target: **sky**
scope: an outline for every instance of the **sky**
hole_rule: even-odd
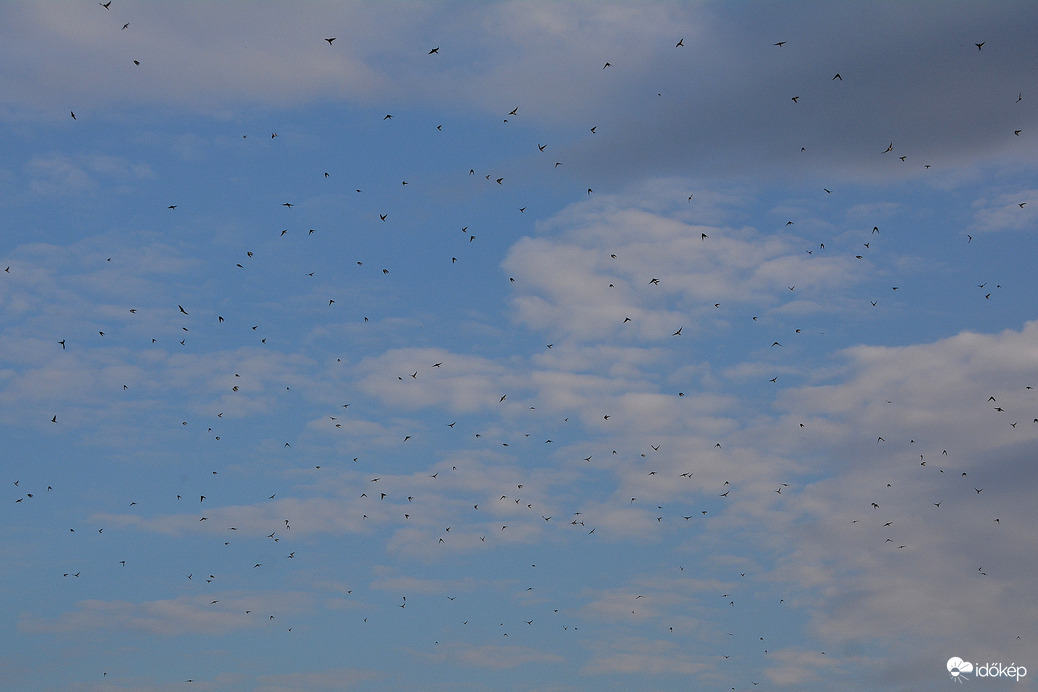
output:
[[[0,589],[0,677],[11,690],[255,690],[855,690],[1034,689],[1038,670],[1038,504],[1038,276],[1038,5],[1030,2],[351,2],[7,2],[0,9]],[[1031,668],[1019,681],[949,674],[950,658]]]

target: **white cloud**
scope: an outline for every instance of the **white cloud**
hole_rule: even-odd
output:
[[[686,652],[673,642],[664,640],[653,640],[641,637],[632,637],[621,641],[602,642],[593,648],[594,653],[591,659],[582,669],[583,673],[591,675],[670,675],[679,674],[684,675],[701,674],[711,670],[711,665],[692,661]]]
[[[518,280],[514,305],[518,320],[534,328],[578,340],[606,338],[662,342],[680,328],[683,334],[702,334],[725,322],[719,306],[749,306],[763,314],[781,309],[793,301],[819,297],[864,279],[863,270],[849,257],[805,254],[806,243],[791,237],[764,236],[753,230],[688,224],[639,206],[637,202],[620,198],[581,203],[560,214],[552,224],[552,234],[523,239],[513,245],[503,265]],[[810,311],[825,309],[824,304],[814,303]]]
[[[379,678],[380,674],[374,671],[360,668],[340,668],[310,672],[300,672],[260,675],[256,677],[254,691],[259,692],[302,692],[315,691],[320,692],[351,689]]]
[[[279,613],[307,607],[310,599],[301,593],[281,592],[277,593],[216,592],[203,596],[184,596],[172,599],[140,602],[90,600],[80,601],[77,610],[64,613],[53,619],[46,619],[29,614],[23,614],[19,623],[20,631],[35,633],[58,633],[95,632],[112,629],[168,636],[191,634],[224,634],[238,629],[262,627],[269,622],[268,616],[273,612]]]
[[[565,659],[560,655],[527,646],[507,644],[485,644],[479,645],[459,642],[440,645],[434,653],[428,656],[434,662],[488,669],[505,670],[528,664],[547,665],[563,662]]]
[[[978,199],[972,204],[975,210],[972,222],[968,228],[974,232],[1035,230],[1038,226],[1038,190],[1024,189],[1010,193],[1003,192]]]

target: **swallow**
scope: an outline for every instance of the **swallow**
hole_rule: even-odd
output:
[[[326,38],[324,39],[330,46],[336,39],[336,37],[332,37],[330,38]]]

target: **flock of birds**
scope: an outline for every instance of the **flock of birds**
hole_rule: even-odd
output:
[[[435,530],[430,528],[431,522],[422,517],[423,511],[450,521],[450,516],[434,507],[428,499],[442,500],[444,496],[436,487],[437,483],[452,483],[450,478],[464,473],[467,469],[456,464],[442,465],[424,474],[402,473],[373,465],[366,466],[361,458],[346,459],[348,470],[336,469],[336,484],[345,481],[354,499],[344,502],[344,512],[354,512],[360,523],[370,522],[399,528],[411,524],[418,525],[429,554],[455,547],[463,552],[487,546],[516,544],[509,535],[518,530],[526,535],[560,526],[567,531],[595,537],[597,527],[595,519],[578,506],[569,508],[560,516],[558,504],[545,499],[550,495],[544,483],[536,477],[515,476],[490,496],[483,487],[468,497],[470,508],[461,516]],[[625,497],[623,503],[631,507],[644,508],[644,521],[653,526],[687,525],[697,518],[723,515],[725,504],[739,497],[741,490],[736,483],[714,469],[704,470],[694,459],[678,460],[668,455],[664,444],[657,440],[647,440],[636,450],[611,449],[600,444],[572,461],[588,469],[594,468],[603,456],[609,459],[608,467],[613,469],[621,458],[639,465],[647,480],[639,484],[646,495]],[[265,556],[248,561],[248,570],[261,570],[268,564],[270,555],[298,562],[306,559],[306,543],[293,538],[293,528],[313,526],[311,518],[306,516],[284,516],[260,521],[248,526],[236,521],[233,508],[220,505],[221,495],[241,500],[240,495],[221,485],[226,472],[218,468],[210,471],[210,478],[196,486],[179,488],[174,501],[184,505],[178,515],[195,524],[200,535],[213,536],[214,546],[231,546],[233,537],[247,534],[246,541],[261,537],[278,547],[275,552],[259,550]],[[260,325],[249,324],[235,314],[223,314],[211,306],[182,305],[174,303],[177,308],[155,308],[176,315],[178,335],[171,345],[169,331],[150,337],[150,344],[159,347],[186,347],[194,333],[204,332],[208,337],[219,338],[218,329],[239,329],[260,345],[266,345],[268,335],[260,332]],[[452,433],[465,433],[476,449],[522,449],[524,454],[534,454],[534,442],[543,449],[570,439],[570,418],[559,419],[551,425],[509,435],[465,428],[465,424],[448,416],[442,425]],[[918,453],[916,440],[888,442],[885,431],[878,431],[875,445],[900,447],[894,454],[911,458],[927,472],[952,476],[959,485],[968,487],[978,499],[983,499],[984,480],[975,480],[961,463],[955,464],[946,449],[937,450],[932,445]],[[896,551],[912,552],[913,544],[900,534],[897,519],[884,513],[892,507],[884,494],[897,480],[877,481],[876,498],[849,523],[872,527],[866,540]],[[500,622],[497,626],[501,638],[515,637],[515,627],[525,630],[545,621],[565,631],[578,631],[573,622],[574,610],[561,604],[549,604],[541,607],[531,607],[529,615],[513,623]],[[395,386],[404,386],[434,377],[462,375],[466,364],[443,359],[432,362],[413,362],[395,376]],[[199,590],[198,598],[214,609],[225,608],[219,594],[223,576],[217,568],[183,569],[183,580]],[[123,347],[127,337],[113,337],[109,328],[100,328],[93,334],[79,333],[63,335],[55,341],[55,347],[65,354],[81,348]],[[1038,424],[1034,411],[1019,405],[1011,409],[1002,407],[1008,393],[993,392],[977,405],[988,406],[993,414],[1007,419],[1010,426]],[[27,488],[16,478],[11,483],[18,494],[12,501],[19,504],[39,502],[40,496],[73,492],[56,480],[40,488]],[[224,421],[224,411],[214,410],[210,419],[203,421],[178,420],[177,425],[183,428],[204,429],[207,437],[218,443],[227,433],[220,428]],[[227,378],[229,394],[243,396],[264,386],[255,373],[228,372]],[[687,484],[689,501],[674,507],[649,495],[654,486],[661,491],[679,482]],[[341,402],[334,411],[324,411],[325,427],[330,432],[342,431],[348,415],[358,411],[350,402]],[[508,398],[509,392],[501,392],[494,403],[488,400],[486,408],[514,406],[512,416],[521,407],[529,410],[531,426],[543,420],[534,413],[537,407],[527,400],[515,405]],[[319,232],[303,223],[301,232],[279,227],[270,231],[281,242],[301,242]],[[281,503],[286,493],[279,491],[255,499],[254,504],[269,503],[263,514],[271,518],[293,504]],[[880,226],[875,224],[860,240],[860,251],[854,254],[855,260],[864,260],[882,237]],[[495,172],[483,173],[472,167],[467,173],[483,185],[504,185],[506,176]],[[125,507],[108,509],[121,517],[137,511],[137,517],[146,516],[155,509],[139,505],[135,499],[127,498]],[[776,645],[772,643],[779,636],[762,630],[750,637],[764,655]],[[643,604],[652,600],[652,594],[630,593],[626,608],[636,617]],[[277,614],[252,607],[244,610],[245,614],[272,624],[283,624]],[[773,493],[784,500],[795,496],[796,489],[782,479],[775,479]],[[84,580],[95,577],[79,565],[62,571],[63,579]],[[704,457],[724,454],[729,441],[722,438],[701,451]],[[86,533],[104,535],[105,526],[84,527],[80,525],[62,529],[77,536]],[[877,148],[877,156],[893,156],[904,163],[909,154],[899,154],[891,140],[887,146]],[[416,444],[424,434],[427,439],[436,437],[416,429],[404,435],[400,443]],[[741,602],[732,589],[716,595],[731,609]],[[666,276],[645,276],[643,289],[651,290],[666,281]],[[254,250],[244,250],[236,270],[246,270],[255,256]],[[61,426],[64,421],[63,411],[54,411],[47,417],[48,425]],[[127,555],[112,566],[118,569],[133,569],[134,555]],[[404,610],[417,599],[402,593],[394,608]],[[930,502],[935,512],[947,510],[944,497],[934,496]],[[464,246],[471,245],[477,238],[465,225],[461,229]],[[688,338],[684,332],[686,325],[675,325],[669,336],[675,339]],[[273,202],[288,214],[294,214],[295,201]],[[138,317],[148,311],[145,306],[126,305],[127,312]],[[604,410],[599,413],[602,424],[607,425],[617,417],[614,413]],[[346,301],[338,296],[326,296],[327,308],[333,308]],[[313,472],[330,471],[328,463],[340,464],[338,460],[313,465]],[[771,348],[782,350],[785,337],[769,338]],[[278,441],[285,454],[289,454],[296,439]],[[824,242],[805,251],[812,255],[826,253]],[[552,159],[544,166],[550,170],[564,166],[565,162]],[[506,121],[520,117],[517,107],[502,115]],[[386,223],[393,211],[388,209],[379,213],[379,222]],[[181,200],[167,206],[169,213],[180,213]],[[425,53],[436,60],[441,48],[435,45]],[[776,50],[788,51],[787,40],[773,43]],[[336,37],[323,38],[331,51],[336,49]],[[982,283],[979,287],[989,299],[994,289]],[[341,598],[353,598],[355,587],[344,589]],[[549,146],[538,141],[536,149],[547,156]],[[450,257],[450,265],[458,264],[463,249]],[[661,622],[661,630],[673,634],[674,625]],[[746,571],[731,574],[736,583],[746,577]],[[594,137],[599,126],[589,123],[587,134]],[[473,616],[459,616],[460,625],[467,626]],[[14,282],[19,279],[9,265],[5,271]],[[728,633],[731,642],[741,641],[747,637]],[[99,4],[106,11],[112,11],[113,0]],[[459,597],[455,594],[442,594],[451,604]],[[678,575],[686,571],[686,565],[673,565]],[[708,234],[702,233],[700,239],[704,244],[713,241]],[[117,386],[128,391],[133,383],[121,382]],[[381,275],[389,275],[391,267],[379,267]],[[674,46],[675,50],[685,48],[683,37]],[[799,96],[795,94],[790,99],[801,108]],[[730,659],[731,651],[718,655],[723,660]],[[612,62],[605,60],[602,70],[612,68]],[[831,79],[842,82],[843,78],[838,71]],[[594,194],[592,187],[586,185],[586,197]],[[394,114],[386,113],[382,119],[391,122]],[[526,213],[526,205],[516,207],[518,213]],[[984,41],[974,44],[979,52],[985,45]],[[796,291],[796,283],[786,286],[791,293]],[[992,515],[990,521],[997,525],[1001,518]],[[810,423],[800,422],[799,429],[806,430]],[[612,260],[622,262],[623,258],[611,253]],[[870,300],[872,308],[879,307],[879,300]],[[278,139],[278,132],[271,132],[269,140]],[[694,193],[687,196],[688,204],[694,203]],[[981,565],[977,571],[986,577],[985,568]],[[120,30],[129,30],[129,22],[122,24]],[[69,113],[73,120],[79,120],[74,110]],[[140,59],[134,58],[133,65],[141,67]],[[633,320],[629,316],[624,318],[623,325]],[[771,384],[778,381],[778,376],[769,378]],[[786,225],[791,227],[796,222],[791,218]],[[751,589],[743,587],[740,593],[749,593]],[[686,392],[677,392],[676,397],[684,397]],[[1018,206],[1023,209],[1027,201],[1021,201]],[[331,177],[329,172],[323,172],[324,179]],[[209,528],[217,520],[220,527]],[[834,194],[826,187],[824,195]],[[1019,137],[1021,129],[1012,133]],[[286,393],[291,385],[283,385]],[[554,343],[545,346],[552,350]]]

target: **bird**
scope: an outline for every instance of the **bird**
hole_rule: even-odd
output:
[[[838,80],[843,81],[841,76],[840,73],[836,73],[832,79],[833,80]]]
[[[773,44],[775,46],[781,47],[785,45],[788,42],[784,40],[782,41],[780,41]]]
[[[76,120],[77,119],[75,113],[72,111],[70,111],[71,118],[74,120]]]
[[[679,40],[675,46],[675,47],[679,47],[684,46],[683,39],[683,38]]]
[[[326,38],[324,39],[330,46],[336,39],[336,37],[332,37],[330,38]]]
[[[429,49],[428,55],[437,54],[438,54],[439,50],[439,47],[435,47],[430,50]]]
[[[108,0],[108,2],[104,3],[100,3],[98,4],[107,10],[111,9],[110,8],[111,3],[112,5],[112,0]]]
[[[978,50],[979,51],[983,49],[981,48],[985,45],[986,41],[983,42],[977,43],[975,43],[975,44]]]

